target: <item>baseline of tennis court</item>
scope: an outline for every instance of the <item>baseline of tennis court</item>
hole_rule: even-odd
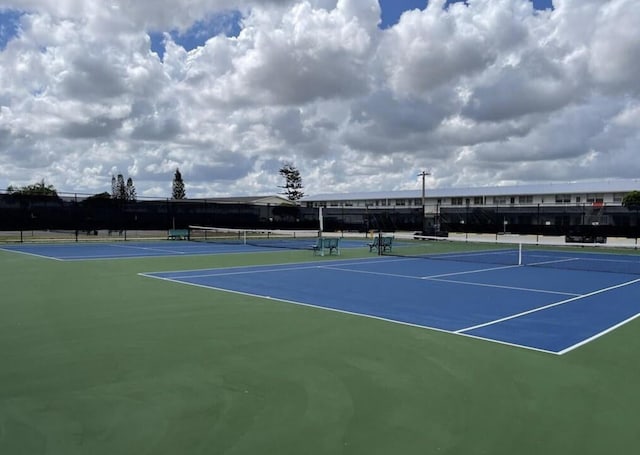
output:
[[[634,275],[551,269],[522,266],[500,266],[476,263],[405,258],[381,257],[358,260],[167,272],[141,274],[148,277],[321,308],[448,332],[556,354],[566,353],[637,317],[640,313],[640,277]]]
[[[244,253],[273,251],[278,247],[270,246],[261,246],[246,244],[173,241],[119,241],[121,242],[89,243],[32,244],[7,245],[0,247],[3,250],[63,261],[139,258],[154,257]],[[363,249],[366,245],[366,240],[343,240],[340,248],[358,248]],[[299,249],[308,249],[311,253],[312,245],[311,240],[299,245]]]

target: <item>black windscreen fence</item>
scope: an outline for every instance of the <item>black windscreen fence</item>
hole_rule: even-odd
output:
[[[162,200],[126,201],[107,198],[103,199],[86,199],[45,196],[0,195],[0,230],[60,229],[85,231],[94,230],[159,230],[177,228],[185,228],[191,225],[205,225],[250,228],[266,227],[273,225],[296,227],[316,227],[318,223],[317,210],[306,210],[298,207],[212,202],[204,200]]]
[[[91,231],[98,230],[161,230],[186,228],[191,225],[226,227],[249,229],[319,229],[319,207],[222,202],[218,200],[194,199],[180,200],[158,199],[127,201],[106,197],[46,196],[0,193],[0,231],[45,230]],[[433,231],[559,235],[578,234],[629,237],[637,237],[640,220],[639,210],[629,210],[619,205],[593,207],[589,204],[568,205],[541,204],[528,206],[485,206],[425,207],[425,218],[421,207],[323,207],[322,214],[324,231],[353,231],[357,232],[378,231]]]
[[[74,196],[34,196],[15,194],[0,194],[0,230],[45,230],[50,229],[88,231],[97,230],[157,230],[185,228],[192,225],[227,227],[251,229],[261,228],[288,229],[319,229],[319,209],[315,207],[220,202],[201,199],[177,200],[166,199],[127,201],[108,198],[81,198]],[[326,231],[412,230],[421,225],[420,209],[401,210],[360,208],[323,208],[323,226]]]
[[[571,205],[539,204],[527,206],[485,206],[481,207],[467,206],[441,208],[437,217],[439,224],[445,229],[452,232],[485,233],[536,234],[543,235],[596,235],[612,237],[635,237],[639,236],[640,216],[639,210],[631,210],[619,205],[606,205],[578,204]]]

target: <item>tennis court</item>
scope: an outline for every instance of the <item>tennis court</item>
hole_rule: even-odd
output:
[[[309,253],[309,263],[153,273],[144,276],[365,316],[557,354],[566,353],[637,317],[640,311],[640,256],[563,247],[557,249],[541,246],[494,242],[398,239],[394,249],[381,256],[317,263]],[[188,242],[177,241],[39,244],[24,244],[3,247],[9,251],[62,261],[73,261],[273,252],[274,248],[312,250],[312,237],[284,238],[260,238],[248,243],[245,232],[241,242],[229,238]],[[367,239],[341,239],[343,248],[367,251]]]
[[[324,263],[214,269],[144,274],[149,277],[317,307],[444,331],[559,354],[567,352],[638,316],[640,312],[640,277],[633,275],[517,266],[489,266],[483,263],[459,262],[457,254],[449,261],[387,257],[371,260],[333,261]]]
[[[640,447],[636,422],[640,402],[637,354],[639,350],[640,274],[635,266],[640,256],[606,249],[532,249],[468,244],[464,249],[449,247],[445,241],[424,242],[395,238],[392,250],[379,257],[365,239],[344,239],[341,256],[315,256],[306,241],[304,250],[186,241],[6,245],[0,248],[0,364],[0,453],[253,453],[434,454],[491,453],[496,455],[553,453],[574,454],[629,453]]]
[[[48,244],[23,244],[2,246],[0,249],[61,261],[119,259],[176,256],[186,256],[220,254],[239,254],[265,252],[273,252],[274,248],[312,250],[314,239],[299,239],[292,244],[278,245],[282,243],[279,239],[276,245],[272,244],[268,245],[214,242],[158,241],[128,241],[91,243],[91,242]],[[340,243],[342,248],[351,249],[364,248],[366,240],[344,240]]]

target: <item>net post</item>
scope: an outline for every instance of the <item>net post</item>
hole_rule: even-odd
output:
[[[383,255],[382,240],[382,230],[379,230],[378,233],[377,243],[378,245],[378,255]]]
[[[520,242],[518,245],[518,264],[516,264],[520,266],[523,265],[522,258],[522,245],[524,245]]]

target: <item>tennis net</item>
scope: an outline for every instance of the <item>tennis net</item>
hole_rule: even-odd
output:
[[[299,249],[311,249],[316,242],[320,234],[319,230],[288,230],[240,229],[202,226],[189,226],[189,237],[191,241],[225,244],[248,245],[270,248]]]
[[[544,242],[524,242],[517,238],[492,240],[469,238],[463,239],[448,237],[437,237],[413,235],[411,236],[395,236],[392,249],[383,251],[382,254],[395,256],[501,265],[546,267],[551,268],[640,275],[640,251],[637,245],[575,244]]]

